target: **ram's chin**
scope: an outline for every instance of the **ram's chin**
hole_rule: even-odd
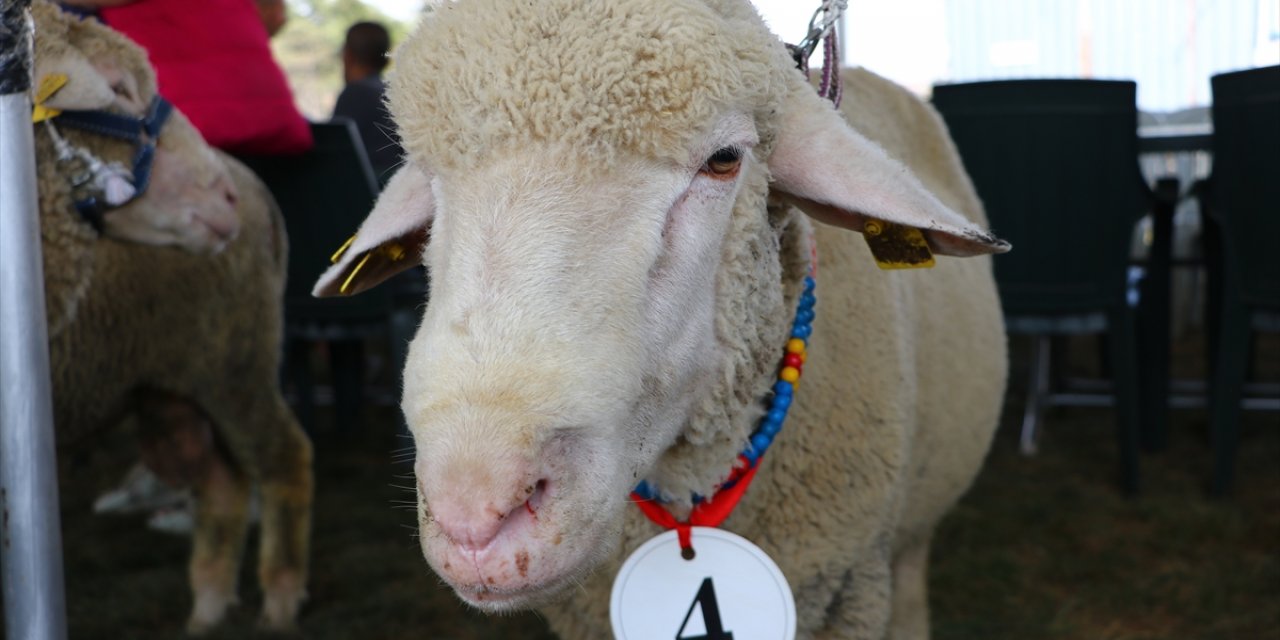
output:
[[[421,523],[421,547],[428,564],[456,593],[465,603],[487,613],[505,613],[540,607],[568,597],[618,547],[621,518],[601,518],[578,523],[575,527],[556,527],[543,518],[522,510],[509,517],[506,525],[496,538],[481,548],[469,548],[452,542],[429,518]]]
[[[507,614],[536,608],[569,598],[572,593],[571,587],[581,582],[572,576],[565,576],[559,580],[537,587],[506,589],[497,589],[474,584],[462,586],[452,585],[457,596],[465,603],[487,614]]]

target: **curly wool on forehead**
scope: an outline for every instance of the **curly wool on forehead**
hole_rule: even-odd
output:
[[[785,87],[781,71],[787,68],[785,51],[749,6],[718,11],[696,0],[465,0],[440,6],[396,53],[397,72],[390,82],[389,104],[404,145],[416,160],[437,168],[470,167],[493,154],[544,143],[569,146],[579,153],[607,163],[620,151],[683,163],[690,161],[689,141],[712,125],[714,118],[732,109],[755,114],[772,114]],[[761,142],[772,135],[765,124]]]
[[[64,11],[55,4],[48,2],[37,2],[32,4],[31,11],[37,25],[34,35],[34,54],[37,61],[44,59],[55,59],[64,56],[82,58],[91,65],[115,68],[134,77],[141,97],[146,101],[157,93],[156,79],[145,50],[122,34],[104,25],[93,18],[83,18]]]

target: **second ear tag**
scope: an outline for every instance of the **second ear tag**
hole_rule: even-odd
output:
[[[32,123],[38,123],[58,115],[62,112],[43,105],[48,99],[68,82],[68,77],[64,74],[49,74],[41,79],[33,97],[33,103]]]
[[[929,268],[935,266],[935,259],[922,232],[918,228],[868,218],[862,231],[863,235],[879,267],[885,269]]]
[[[362,278],[370,278],[377,282],[387,277],[389,270],[392,274],[401,270],[395,264],[405,259],[407,252],[404,246],[395,241],[391,241],[383,244],[367,252],[353,265],[338,291],[344,295],[350,295],[367,287],[352,287]],[[351,240],[331,259],[335,262],[350,244]]]
[[[330,258],[331,263],[341,266],[337,279],[315,294],[321,297],[337,295],[349,296],[367,290],[390,277],[421,263],[422,252],[427,242],[428,234],[427,229],[417,229],[386,241],[374,247],[362,249],[349,255],[353,246],[357,246],[355,235],[348,239]]]

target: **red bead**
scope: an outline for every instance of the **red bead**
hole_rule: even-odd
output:
[[[784,357],[784,366],[788,366],[800,368],[803,363],[803,359],[799,354],[789,353]]]

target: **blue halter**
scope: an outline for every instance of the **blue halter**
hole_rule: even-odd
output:
[[[157,94],[152,100],[144,116],[138,117],[98,110],[70,110],[61,112],[57,117],[57,124],[96,134],[120,139],[134,144],[136,148],[132,168],[133,184],[136,191],[130,200],[140,197],[144,194],[148,185],[158,138],[163,127],[172,113],[173,105]],[[103,218],[109,206],[99,201],[97,197],[90,196],[75,202],[75,207],[82,217],[101,233],[103,225]]]

